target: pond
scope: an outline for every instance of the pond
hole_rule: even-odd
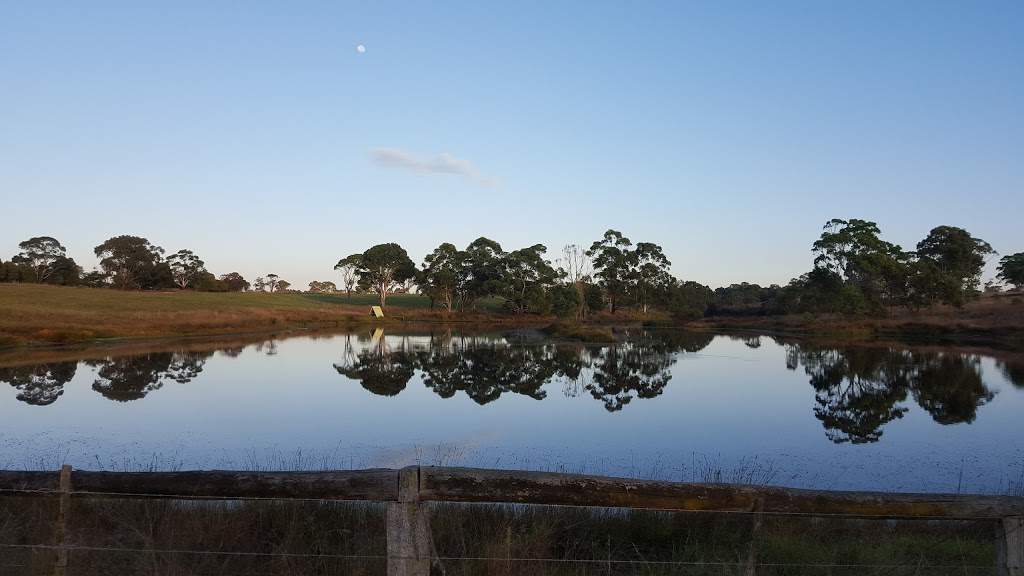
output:
[[[848,344],[756,334],[730,335],[674,331],[622,330],[617,345],[554,344],[533,330],[434,329],[404,331],[377,329],[362,332],[57,351],[33,351],[0,360],[0,468],[53,470],[63,463],[91,470],[308,469],[399,467],[414,464],[561,471],[682,481],[739,481],[827,489],[1000,493],[1020,490],[1024,476],[1024,366],[1017,356],[879,344]]]

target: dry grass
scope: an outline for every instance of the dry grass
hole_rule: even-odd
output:
[[[530,506],[445,504],[431,506],[431,524],[436,554],[449,575],[569,575],[744,574],[753,541],[759,575],[988,574],[995,566],[993,531],[986,523],[903,521],[896,522],[766,516],[760,530],[752,538],[753,516],[746,514],[677,513]],[[366,503],[257,501],[244,502],[89,500],[73,500],[68,522],[71,545],[81,547],[69,554],[69,573],[77,576],[237,574],[257,575],[386,574],[386,535],[383,505]],[[0,497],[0,574],[15,576],[53,573],[54,550],[10,546],[54,543],[56,501],[11,497]]]
[[[483,312],[453,317],[418,307],[425,298],[417,296],[389,297],[388,318],[371,320],[366,305],[351,303],[342,295],[239,293],[156,292],[125,292],[106,289],[73,288],[42,285],[0,284],[0,348],[40,344],[72,344],[112,338],[136,339],[275,332],[289,329],[335,327],[370,322],[382,323],[416,321],[473,321],[495,320],[518,321]],[[412,306],[402,308],[401,302]]]
[[[1024,350],[1024,305],[1018,297],[1005,294],[995,298],[988,296],[961,309],[945,306],[917,311],[896,309],[889,316],[878,318],[850,318],[839,315],[803,315],[712,318],[688,323],[688,327],[722,329],[751,329],[820,335],[869,338],[889,338],[905,342],[989,346]]]

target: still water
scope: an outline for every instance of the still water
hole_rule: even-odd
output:
[[[621,332],[623,342],[614,346],[553,344],[532,330],[505,331],[435,330],[403,333],[383,330],[250,341],[192,342],[142,350],[96,349],[8,358],[0,362],[0,467],[10,469],[54,469],[63,463],[92,470],[209,469],[302,469],[400,467],[411,464],[531,469],[688,481],[747,481],[808,488],[937,492],[1003,492],[1019,490],[1024,476],[1024,365],[1015,357],[877,345],[840,345],[805,339],[664,331]]]

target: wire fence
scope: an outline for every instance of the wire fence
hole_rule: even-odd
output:
[[[399,486],[393,500],[366,500],[347,494],[345,498],[245,496],[198,497],[187,491],[79,490],[0,487],[0,575],[57,574],[62,576],[226,574],[427,574],[652,575],[659,574],[811,575],[1020,574],[1019,563],[1022,522],[1006,522],[986,508],[983,514],[905,513],[901,507],[874,520],[861,513],[795,511],[757,508],[716,510],[644,504],[639,507],[540,505],[495,497],[495,502],[411,501]],[[429,548],[410,555],[392,546],[391,507],[416,506],[425,511]],[[395,566],[414,566],[411,572],[393,572]]]

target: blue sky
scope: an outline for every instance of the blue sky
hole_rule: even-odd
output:
[[[910,249],[936,225],[962,226],[1004,255],[1024,251],[1024,3],[1018,2],[469,2],[57,2],[5,0],[0,8],[0,258],[10,259],[23,239],[54,235],[87,270],[97,264],[91,249],[116,234],[141,235],[170,252],[191,248],[216,275],[238,270],[248,279],[273,272],[303,289],[310,280],[338,280],[332,266],[340,258],[382,242],[399,242],[417,263],[443,241],[462,247],[481,235],[510,250],[543,242],[554,260],[566,243],[588,245],[612,227],[633,240],[661,244],[677,277],[717,286],[743,281],[784,284],[812,267],[811,245],[830,218],[874,220],[886,239]]]

